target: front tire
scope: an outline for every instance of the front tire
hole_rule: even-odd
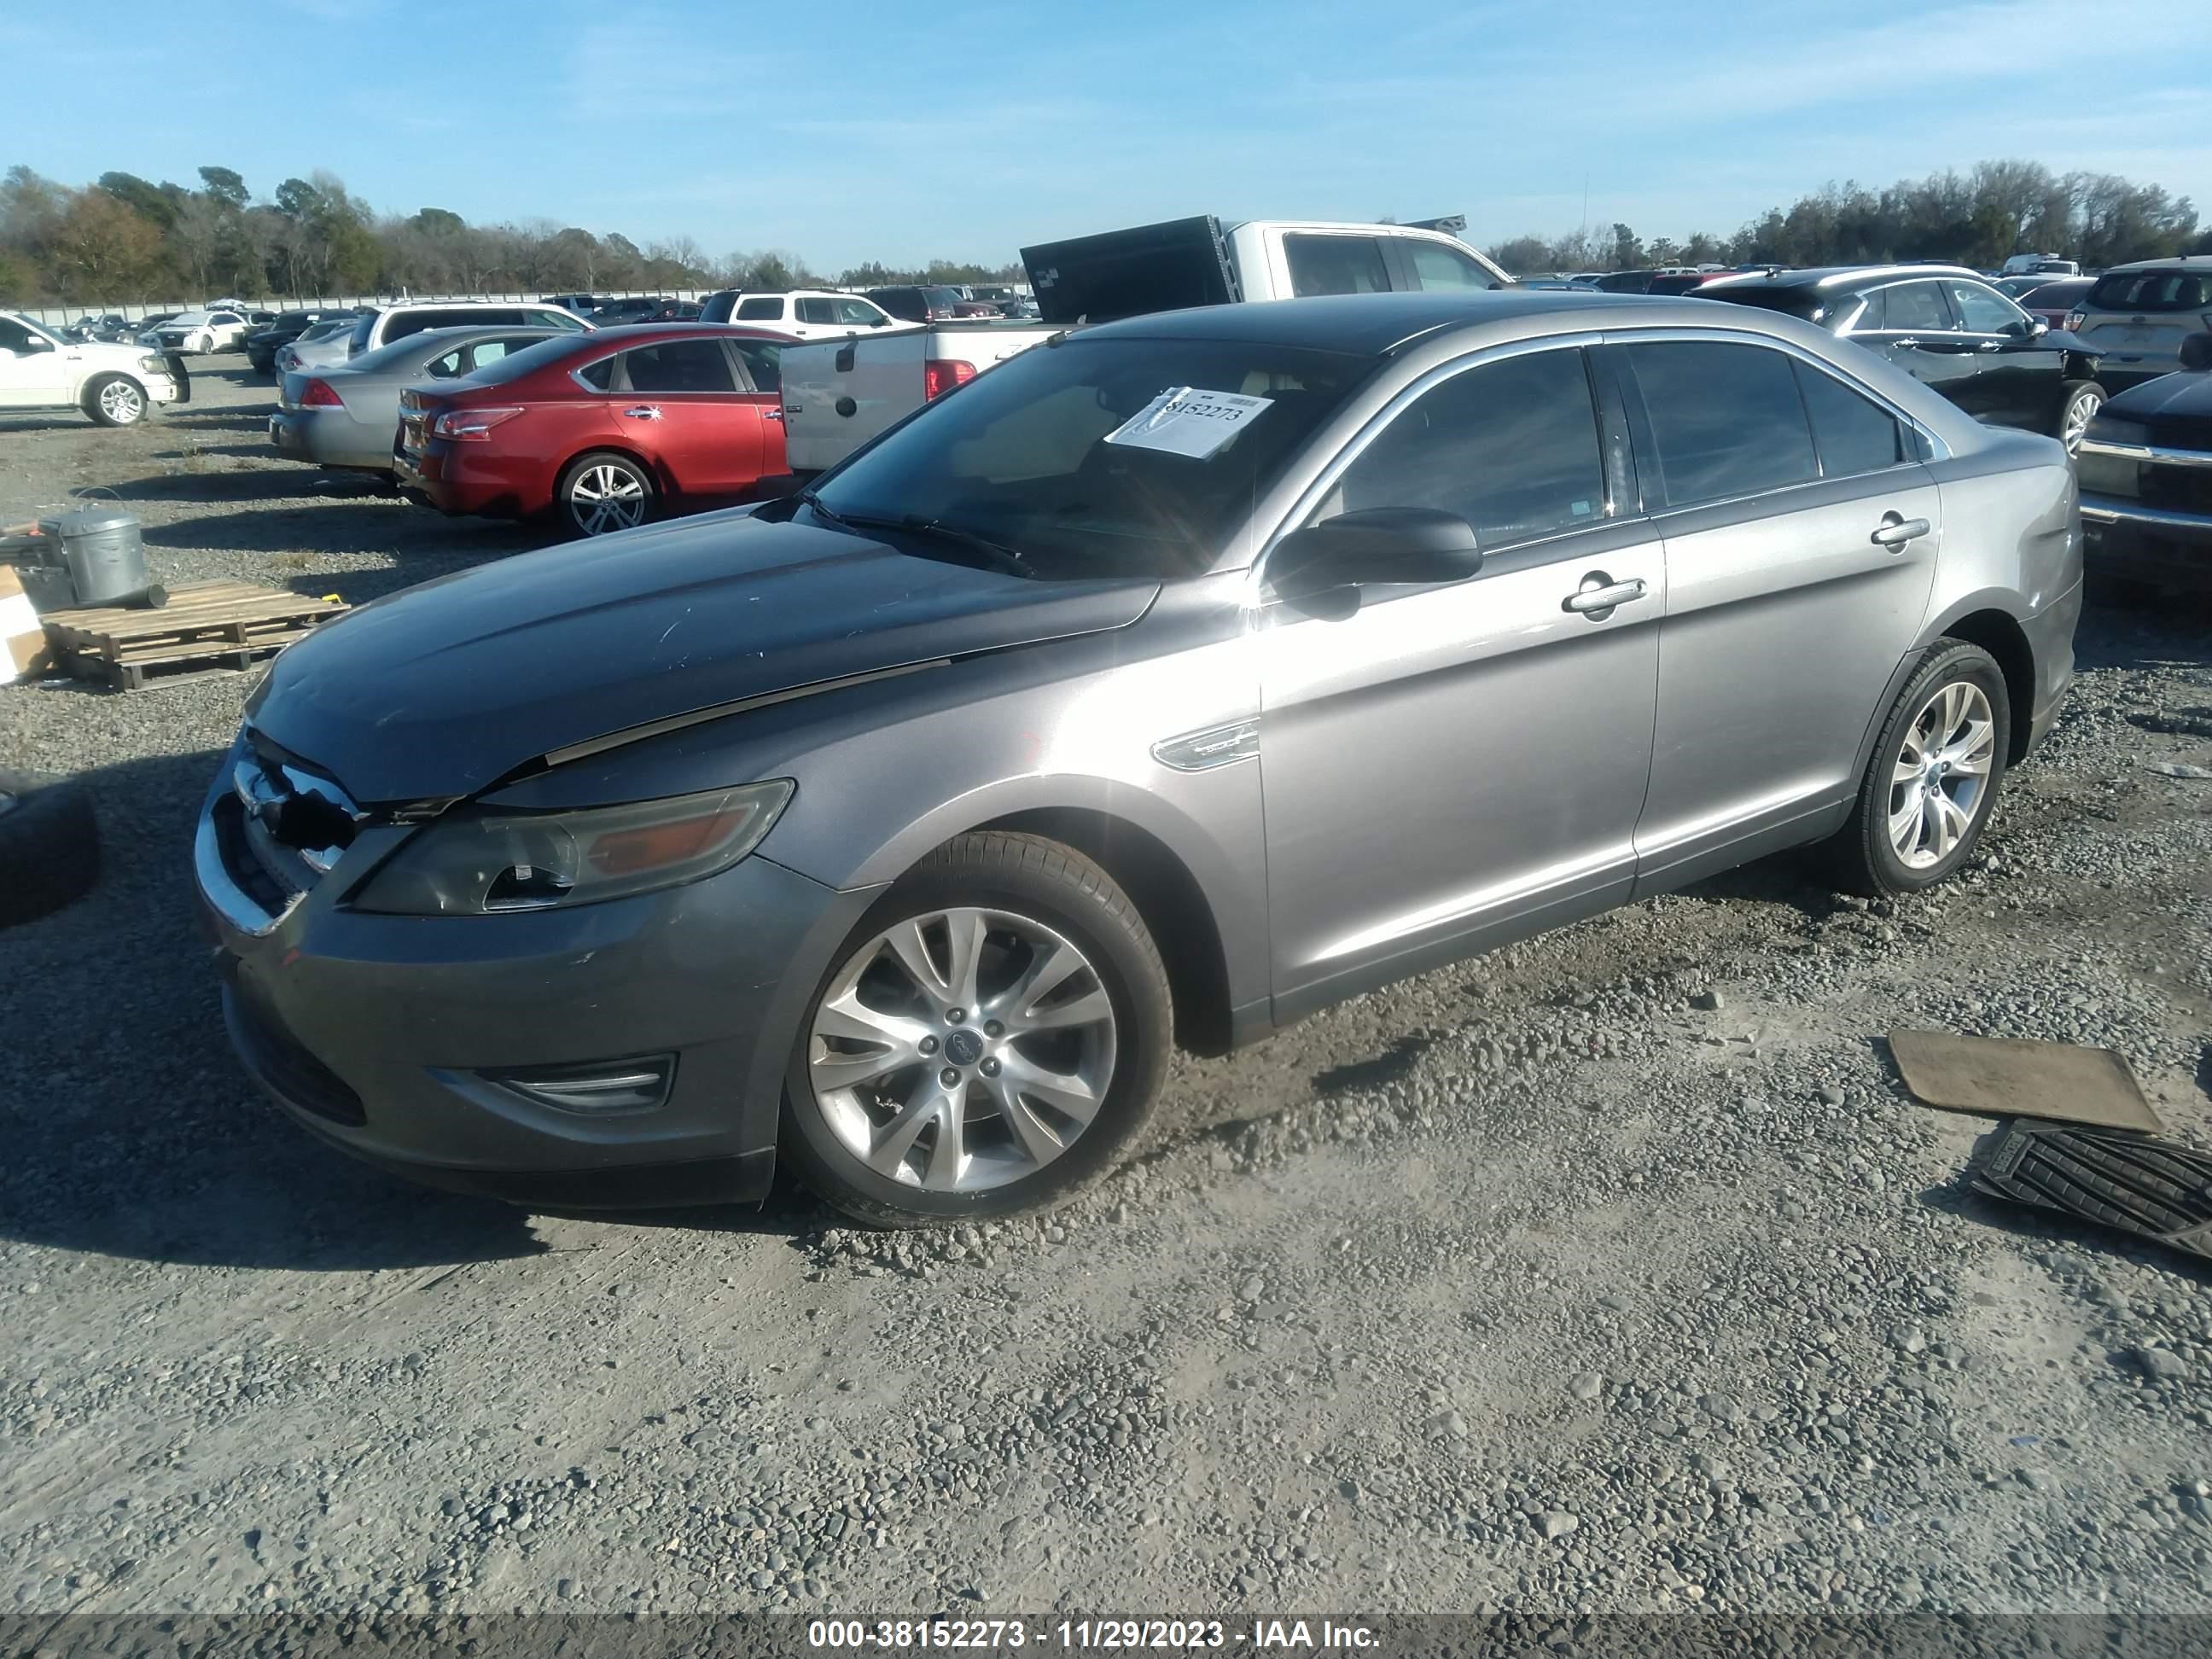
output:
[[[86,389],[82,407],[95,423],[117,428],[134,426],[144,419],[149,405],[144,389],[128,377],[118,374],[99,376]]]
[[[1952,876],[1971,856],[1994,807],[2009,750],[2011,711],[2002,670],[1986,651],[1966,641],[1945,639],[1934,647],[1897,698],[1878,736],[1851,818],[1826,847],[1838,885],[1872,896],[1892,896],[1923,890]]]
[[[631,457],[614,452],[592,452],[575,459],[563,471],[556,490],[556,510],[564,532],[573,537],[589,538],[635,527],[652,519],[657,507],[657,488],[649,472]]]
[[[854,927],[811,1000],[787,1073],[781,1145],[807,1183],[829,1203],[869,1225],[935,1226],[1026,1211],[1066,1196],[1124,1158],[1152,1116],[1173,1037],[1168,977],[1155,943],[1132,902],[1106,872],[1072,848],[1034,836],[983,831],[955,838],[902,878]]]
[[[2106,400],[2105,390],[2094,382],[2069,382],[2063,389],[2058,427],[2056,434],[2070,456],[2076,453],[2088,426]]]

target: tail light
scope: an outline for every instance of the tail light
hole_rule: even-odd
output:
[[[332,387],[324,380],[317,378],[308,380],[300,397],[299,406],[304,408],[343,408],[343,401]]]
[[[2078,331],[2084,319],[2084,313],[2079,310],[2074,310],[2068,313],[2062,321],[2060,325],[2063,330],[2072,331]]]
[[[933,359],[925,362],[925,401],[933,399],[974,379],[976,372],[974,364],[963,360]]]
[[[445,410],[435,417],[431,428],[432,436],[459,441],[485,441],[491,429],[524,413],[521,407],[466,407]]]

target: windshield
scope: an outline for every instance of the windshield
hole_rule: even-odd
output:
[[[933,309],[948,309],[963,302],[961,295],[950,287],[931,287],[923,290],[927,304]]]
[[[1035,347],[982,375],[848,462],[818,488],[821,503],[840,518],[934,524],[998,544],[1019,554],[1034,575],[1065,580],[1127,575],[1184,576],[1204,573],[1291,457],[1374,366],[1370,358],[1250,343],[1078,337]],[[1191,442],[1203,455],[1140,446],[1117,431],[1166,392],[1188,388],[1260,400],[1222,439],[1215,431]]]

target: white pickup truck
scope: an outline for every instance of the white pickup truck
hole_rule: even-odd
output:
[[[1258,220],[1225,226],[1206,216],[1024,248],[1022,255],[1041,313],[1038,321],[957,320],[900,332],[823,339],[786,349],[780,358],[787,465],[801,477],[825,470],[927,401],[1071,326],[1188,307],[1320,295],[1420,289],[1486,289],[1510,285],[1511,277],[1455,236],[1425,226]]]

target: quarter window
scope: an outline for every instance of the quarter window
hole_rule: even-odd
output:
[[[574,378],[595,390],[605,392],[611,388],[615,359],[611,356],[598,361],[575,372]]]
[[[638,348],[623,355],[629,389],[640,393],[706,393],[734,392],[736,388],[730,365],[717,340],[682,340]]]
[[[1596,522],[1605,516],[1603,473],[1596,415],[1583,354],[1578,349],[1552,349],[1522,355],[1471,368],[1433,388],[1405,409],[1346,469],[1330,500],[1332,512],[1384,507],[1421,507],[1449,511],[1468,520],[1485,547],[1532,540]]]
[[[1295,296],[1304,296],[1389,291],[1390,285],[1378,240],[1370,236],[1312,234],[1285,234],[1284,242]]]
[[[1832,376],[1801,362],[1792,362],[1811,422],[1823,476],[1832,477],[1855,476],[1898,465],[1910,458],[1901,424],[1892,414]]]
[[[1626,347],[1648,420],[1656,461],[1646,479],[1647,501],[1655,489],[1667,507],[1679,507],[1770,490],[1811,480],[1818,475],[1812,436],[1788,356],[1763,347],[1721,342],[1661,342]]]
[[[800,323],[829,325],[837,321],[834,302],[827,299],[804,298],[795,301],[796,319]]]

